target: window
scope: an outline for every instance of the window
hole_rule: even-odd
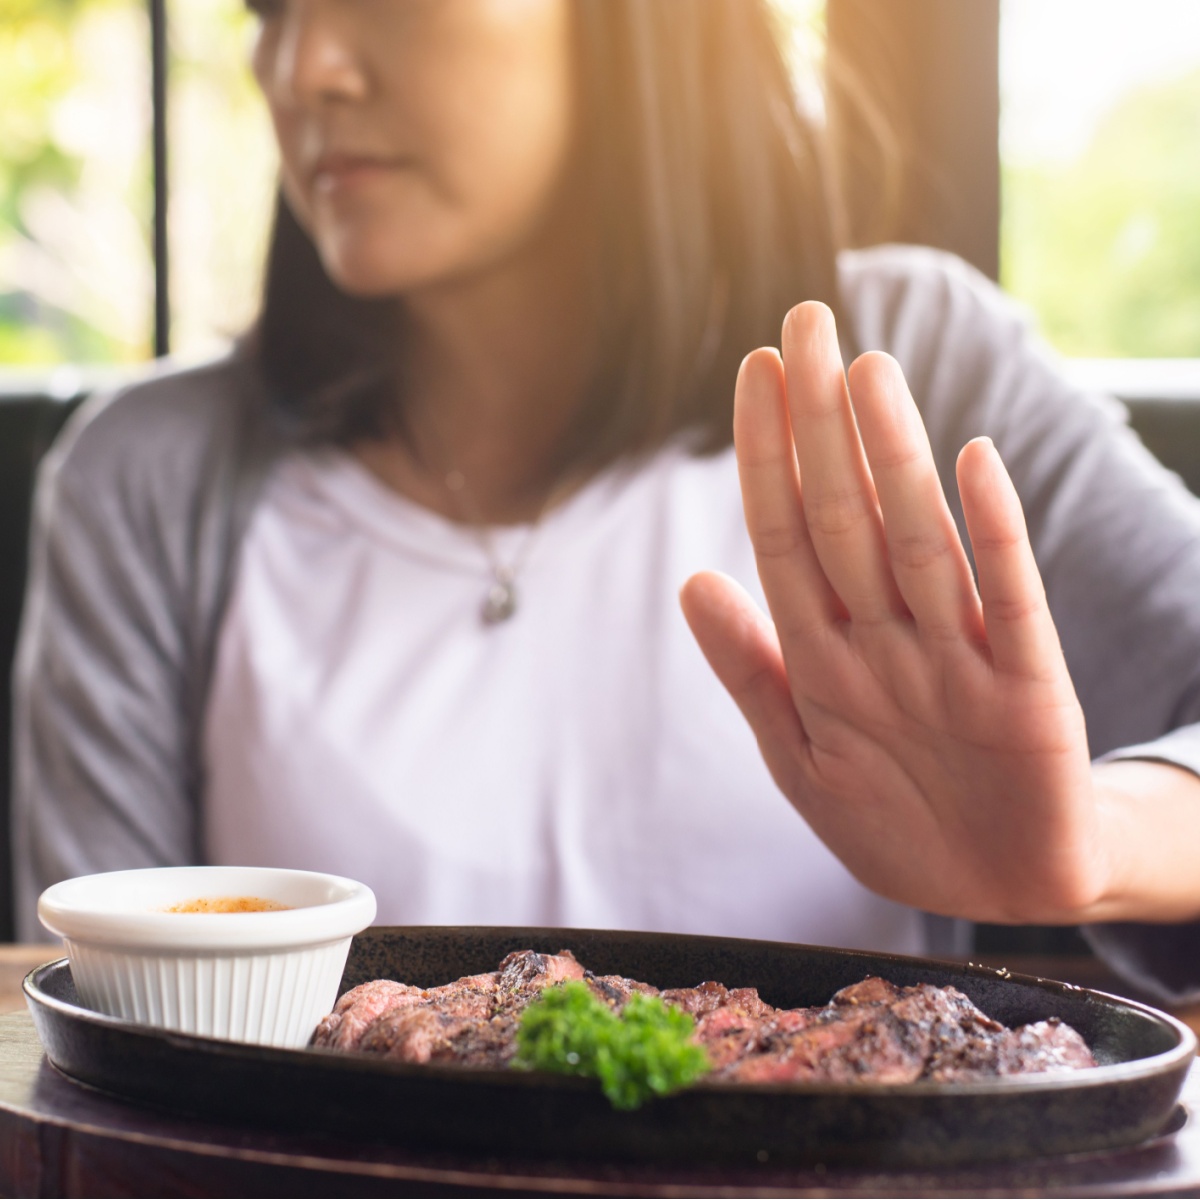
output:
[[[1067,356],[1200,357],[1200,70],[1200,6],[1193,0],[878,0],[771,0],[786,27],[802,94],[819,105],[815,81],[824,61],[846,65],[896,127],[908,156],[901,186],[881,185],[878,164],[850,162],[846,193],[860,238],[929,241],[961,253],[1000,281],[1033,310],[1050,340]],[[0,12],[0,365],[40,368],[66,362],[119,366],[143,361],[155,351],[155,292],[151,9],[165,9],[168,21],[168,252],[170,349],[185,360],[209,356],[245,326],[253,314],[277,166],[268,121],[246,67],[254,23],[241,0],[5,0]],[[836,91],[829,115],[835,134],[855,118],[839,112]],[[895,203],[882,224],[873,206],[886,192]]]
[[[155,300],[153,121],[150,16],[147,0],[7,0],[0,21],[0,365],[42,367],[63,363],[119,365],[143,361],[154,352]],[[254,24],[240,0],[169,0],[168,187],[171,349],[185,360],[210,355],[243,327],[255,309],[258,275],[276,170],[270,128],[246,66]]]
[[[123,363],[148,355],[153,299],[153,275],[147,245],[151,199],[149,159],[150,100],[149,29],[145,6],[130,0],[9,0],[0,31],[0,363],[38,365],[67,361]]]
[[[187,359],[210,356],[246,327],[255,313],[277,173],[277,156],[266,110],[248,67],[255,25],[242,0],[169,0],[170,45],[168,122],[170,194],[169,205],[171,349]]]
[[[1002,284],[1035,311],[1046,336],[1064,354],[1089,357],[1200,357],[1200,4],[1185,0],[1004,0],[1001,15]]]

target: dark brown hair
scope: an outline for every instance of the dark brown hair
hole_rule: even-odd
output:
[[[733,383],[741,357],[758,345],[777,344],[781,319],[790,305],[814,297],[836,306],[835,224],[822,134],[800,111],[766,0],[574,0],[581,112],[581,163],[600,223],[602,375],[582,398],[555,467],[594,470],[625,457],[641,455],[688,431],[698,452],[712,452],[730,443]],[[346,440],[402,428],[402,400],[387,347],[396,341],[394,302],[353,298],[336,289],[325,273],[310,240],[281,201],[270,245],[263,308],[254,339],[275,403],[310,437]]]

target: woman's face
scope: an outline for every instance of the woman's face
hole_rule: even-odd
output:
[[[298,218],[314,240],[329,276],[344,290],[364,297],[395,294],[470,277],[518,253],[545,220],[566,173],[573,130],[569,0],[256,0],[262,24],[254,55],[254,70],[270,107],[281,152],[284,190]]]

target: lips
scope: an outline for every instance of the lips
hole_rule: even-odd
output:
[[[312,179],[315,189],[320,192],[329,192],[371,182],[395,171],[402,164],[399,158],[351,153],[326,153],[317,159],[312,170]]]

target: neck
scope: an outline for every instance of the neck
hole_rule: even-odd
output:
[[[565,226],[551,229],[519,255],[479,275],[403,297],[405,351],[401,381],[409,443],[394,439],[355,447],[361,459],[386,482],[412,498],[455,519],[503,524],[536,518],[556,483],[550,469],[564,432],[591,377],[594,354],[594,331],[587,251]],[[470,512],[444,485],[447,473],[458,472],[468,488]]]

